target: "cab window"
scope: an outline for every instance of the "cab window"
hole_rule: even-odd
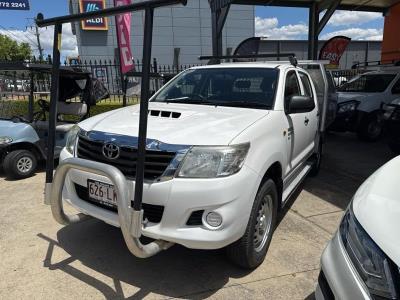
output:
[[[300,87],[299,84],[296,72],[294,71],[289,71],[286,76],[285,87],[285,92],[284,96],[285,104],[285,108],[286,108],[288,103],[292,97],[297,95],[301,95]]]
[[[306,96],[310,96],[308,97],[313,98],[313,94],[311,85],[310,81],[308,77],[305,73],[299,72],[299,74],[301,81],[303,85],[304,91],[304,95]]]

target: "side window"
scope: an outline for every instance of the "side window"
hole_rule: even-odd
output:
[[[392,94],[400,94],[400,77],[394,85],[392,89]]]
[[[289,71],[287,75],[286,74],[285,91],[284,97],[285,103],[285,107],[287,107],[287,105],[292,96],[298,95],[302,95],[301,94],[300,88],[296,73],[295,71]]]
[[[299,72],[299,75],[304,88],[304,92],[305,96],[309,96],[309,97],[313,98],[313,94],[311,85],[310,81],[308,77],[305,73]]]

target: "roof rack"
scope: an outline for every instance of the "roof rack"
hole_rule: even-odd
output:
[[[297,59],[294,53],[280,53],[278,54],[259,54],[237,55],[215,56],[201,56],[200,55],[199,60],[210,60],[210,64],[220,64],[222,59],[247,59],[268,58],[277,58],[284,57],[288,58],[291,64],[296,67],[298,63]]]
[[[352,65],[351,69],[365,68],[372,67],[381,67],[379,68],[386,67],[399,67],[400,65],[400,60],[392,60],[390,61],[383,62],[381,61],[373,61],[359,62]]]

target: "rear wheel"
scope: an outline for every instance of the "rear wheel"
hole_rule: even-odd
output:
[[[16,150],[7,154],[4,159],[3,164],[4,169],[6,176],[16,179],[26,178],[32,176],[36,169],[37,163],[37,159],[35,155],[31,151],[27,150]]]
[[[227,255],[233,262],[241,267],[249,269],[253,269],[257,267],[263,262],[270,244],[276,224],[278,201],[278,195],[275,183],[272,179],[268,179],[263,182],[256,196],[245,233],[242,238],[227,247]]]
[[[365,141],[372,142],[377,141],[381,136],[383,132],[383,121],[379,113],[371,113],[363,118],[360,124],[359,128],[357,132],[358,136],[360,139]]]
[[[317,176],[320,170],[322,158],[323,148],[323,143],[321,139],[320,139],[317,152],[315,153],[311,159],[312,161],[312,167],[310,172],[310,176],[314,177]]]

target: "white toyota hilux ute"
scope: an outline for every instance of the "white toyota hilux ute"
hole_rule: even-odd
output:
[[[129,232],[134,232],[139,225],[141,235],[155,240],[149,254],[139,256],[146,257],[173,244],[179,244],[192,249],[217,249],[226,247],[228,256],[241,267],[254,268],[261,264],[268,249],[277,219],[277,213],[294,190],[310,172],[316,174],[319,168],[323,143],[320,137],[320,110],[313,81],[305,70],[287,63],[233,63],[192,68],[181,73],[162,88],[150,99],[149,106],[146,155],[145,159],[142,225],[128,220],[122,209],[131,209],[118,198],[124,192],[128,192],[132,200],[135,183],[139,119],[139,105],[123,108],[95,116],[80,123],[69,133],[67,145],[61,153],[60,165],[73,157],[103,163],[118,169],[123,177],[120,181],[126,191],[116,191],[112,180],[106,176],[93,173],[84,168],[71,168],[63,179],[62,200],[69,203],[82,213],[121,228],[129,249],[143,246],[137,239],[132,243]],[[52,204],[52,210],[61,214],[59,204]]]

